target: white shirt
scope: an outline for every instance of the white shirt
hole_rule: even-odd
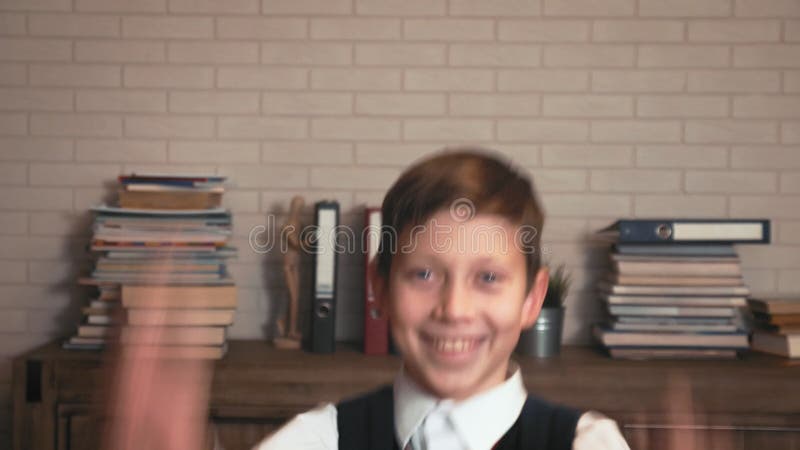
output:
[[[515,424],[527,397],[520,371],[517,367],[513,374],[502,384],[462,401],[442,400],[428,394],[401,371],[394,383],[395,436],[400,448],[415,450],[488,450]],[[337,411],[335,405],[329,403],[297,416],[256,446],[253,450],[338,450]],[[587,412],[579,418],[573,443],[573,450],[630,450],[614,421],[596,412]]]

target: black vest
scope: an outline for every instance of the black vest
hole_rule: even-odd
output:
[[[393,407],[393,386],[387,386],[362,396],[341,402],[337,406],[338,446],[339,450],[399,450],[395,435]],[[533,396],[529,395],[517,420],[495,446],[493,450],[571,450],[576,428],[580,413],[573,409],[551,404]]]

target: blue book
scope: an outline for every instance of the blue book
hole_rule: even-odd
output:
[[[614,249],[617,254],[624,255],[661,256],[670,256],[683,257],[687,256],[696,257],[736,257],[737,253],[732,244],[703,244],[681,245],[645,244],[615,244]]]

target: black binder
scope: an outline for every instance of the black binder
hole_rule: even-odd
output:
[[[336,314],[337,286],[336,280],[338,271],[337,257],[336,232],[339,222],[339,203],[334,201],[322,201],[315,204],[315,220],[316,228],[311,238],[313,261],[313,294],[310,323],[310,335],[306,342],[308,351],[316,353],[330,353],[335,351],[335,318]]]

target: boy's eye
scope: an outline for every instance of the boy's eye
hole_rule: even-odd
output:
[[[480,277],[480,281],[484,283],[493,283],[497,281],[498,277],[496,273],[494,272],[482,272],[479,277]]]
[[[432,271],[428,269],[418,269],[420,270],[415,270],[413,273],[413,277],[416,279],[420,280],[427,281],[431,279],[433,275]]]

